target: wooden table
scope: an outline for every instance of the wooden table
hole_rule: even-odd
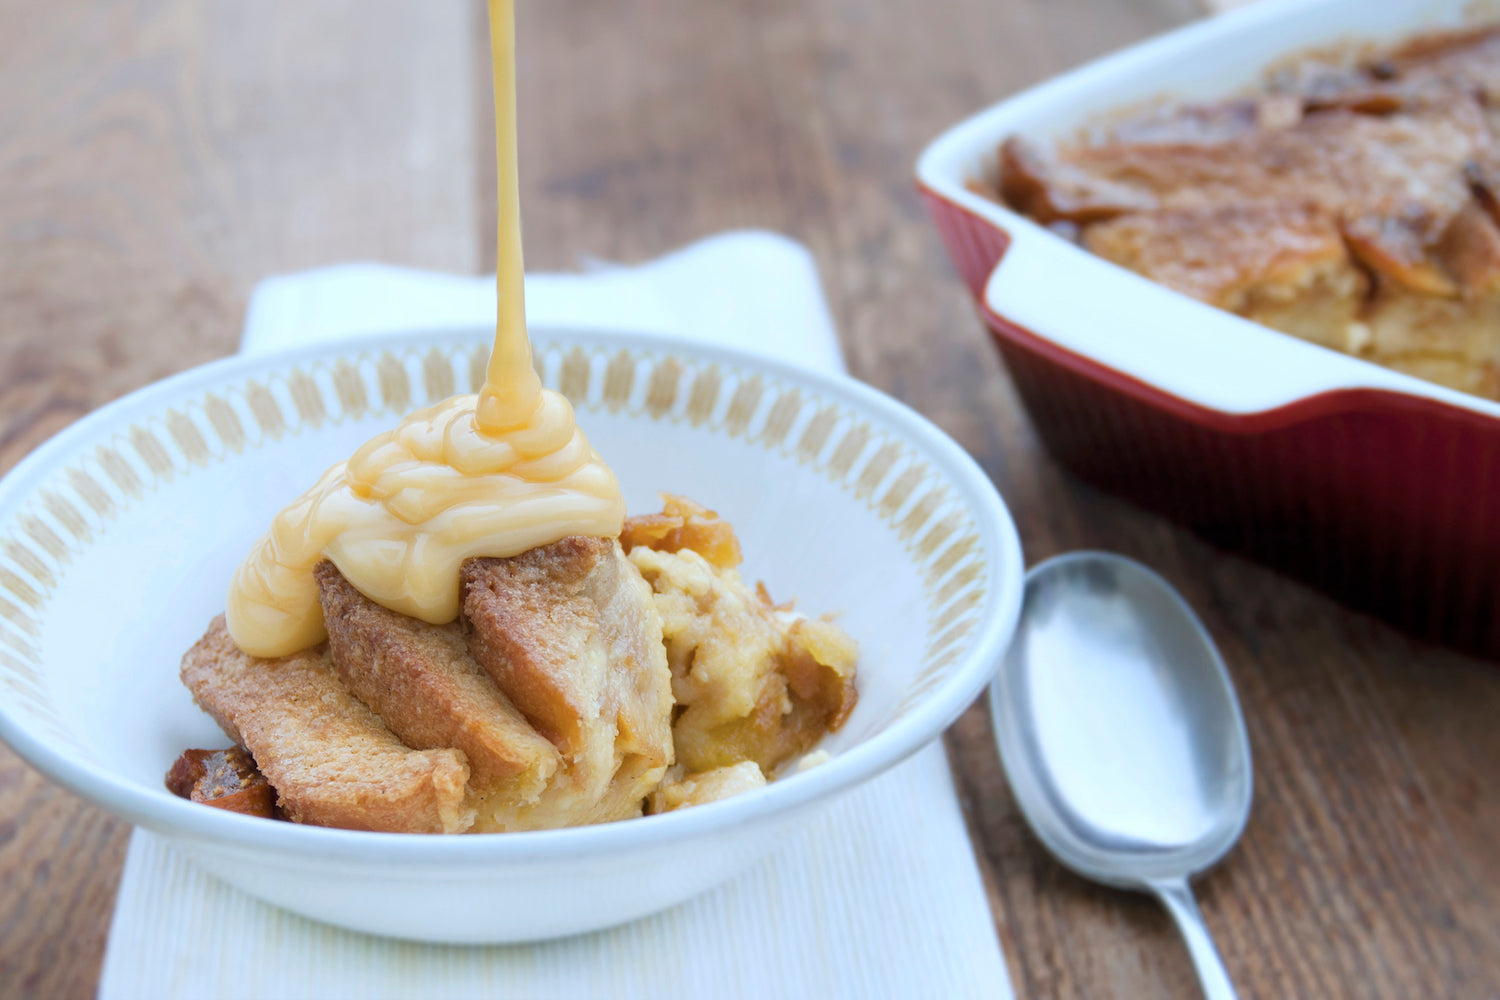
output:
[[[640,260],[726,227],[770,227],[805,241],[817,255],[853,372],[929,414],[977,456],[1013,507],[1031,560],[1083,546],[1117,550],[1149,562],[1184,590],[1221,646],[1246,708],[1258,777],[1256,807],[1242,845],[1199,886],[1203,907],[1243,996],[1500,997],[1500,669],[1410,639],[1068,477],[1043,452],[920,208],[910,178],[915,153],[944,126],[999,97],[1097,54],[1199,16],[1196,0],[755,0],[527,1],[521,5],[522,166],[530,264],[567,269],[583,254]],[[38,443],[95,407],[143,384],[234,350],[249,289],[263,275],[358,257],[476,274],[493,265],[493,209],[488,64],[482,7],[449,0],[335,0],[271,7],[223,0],[82,1],[0,7],[0,468],[8,469]],[[1026,833],[995,760],[987,711],[973,707],[948,736],[998,927],[1019,993],[1039,997],[1194,997],[1193,973],[1166,917],[1147,899],[1096,889],[1058,868]],[[0,747],[0,996],[87,997],[95,987],[128,827],[53,787]]]

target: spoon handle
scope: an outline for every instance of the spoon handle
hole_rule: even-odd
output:
[[[1170,913],[1186,942],[1207,1000],[1235,1000],[1236,993],[1186,879],[1152,881],[1150,888]]]

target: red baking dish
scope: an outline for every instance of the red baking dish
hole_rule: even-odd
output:
[[[1160,98],[1205,100],[1253,87],[1267,65],[1299,50],[1399,37],[1462,23],[1467,5],[1457,0],[1269,0],[1127,50],[1009,99],[952,128],[927,148],[918,164],[918,185],[958,271],[976,298],[1030,416],[1048,448],[1081,477],[1187,524],[1207,537],[1311,582],[1408,630],[1496,659],[1500,651],[1500,406],[1286,336],[1176,294],[1098,259],[968,188],[994,168],[996,146],[1005,136],[1067,137],[1107,110]]]

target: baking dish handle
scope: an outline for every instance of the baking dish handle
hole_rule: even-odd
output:
[[[1197,407],[1230,415],[1262,413],[1320,394],[1349,389],[1387,389],[1411,395],[1447,398],[1458,394],[1279,333],[1170,290],[1095,256],[1024,219],[1008,224],[1009,246],[985,284],[982,306],[991,323],[1032,339],[1032,346],[1075,368],[1087,367],[1133,395],[1168,396]]]

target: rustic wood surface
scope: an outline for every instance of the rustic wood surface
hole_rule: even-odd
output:
[[[521,9],[522,166],[529,264],[567,268],[582,254],[637,261],[723,228],[778,229],[808,243],[818,258],[853,373],[929,414],[977,456],[1013,507],[1030,560],[1081,547],[1110,548],[1149,562],[1182,589],[1221,646],[1246,708],[1257,771],[1256,808],[1241,846],[1199,885],[1200,901],[1233,977],[1246,997],[1500,997],[1500,669],[1410,639],[1068,477],[1043,452],[916,199],[909,174],[916,152],[945,125],[1024,85],[1200,14],[1196,0],[730,0],[527,1]],[[222,0],[30,4],[0,3],[0,469],[99,404],[174,371],[233,352],[250,287],[265,274],[357,258],[476,273],[493,263],[488,60],[481,8],[454,0],[336,0],[271,8]],[[1189,962],[1166,917],[1148,900],[1095,888],[1059,869],[1027,834],[995,760],[987,711],[973,707],[949,734],[949,745],[1017,993],[1026,997],[1195,997]],[[87,997],[94,991],[128,829],[50,785],[0,747],[0,996]]]

